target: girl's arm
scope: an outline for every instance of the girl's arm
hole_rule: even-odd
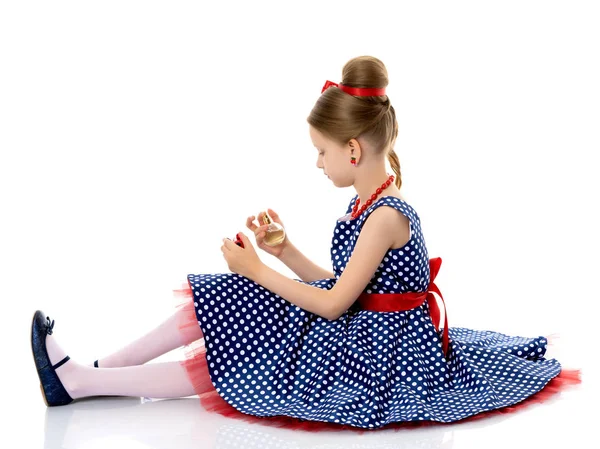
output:
[[[408,219],[393,207],[383,205],[373,211],[363,226],[350,259],[339,279],[331,289],[324,289],[300,282],[296,279],[291,279],[281,274],[262,263],[258,264],[255,272],[249,273],[248,277],[260,285],[300,308],[330,320],[336,320],[352,305],[364,290],[372,279],[385,255],[394,242],[400,228],[403,242],[407,242],[409,238],[409,230]]]
[[[257,265],[257,271],[248,274],[248,278],[282,298],[304,310],[315,314],[329,320],[340,317],[337,314],[338,307],[333,299],[332,289],[325,289],[301,282],[297,279],[291,279],[262,263]]]
[[[315,264],[302,253],[289,241],[288,245],[279,257],[279,259],[301,279],[306,282],[310,282],[316,280],[330,278],[335,278],[334,273],[324,269]]]

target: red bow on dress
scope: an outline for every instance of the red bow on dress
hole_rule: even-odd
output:
[[[362,293],[357,300],[361,309],[366,310],[383,312],[402,311],[410,310],[421,305],[426,300],[429,306],[430,315],[435,327],[439,332],[440,320],[440,311],[437,302],[433,293],[437,293],[441,298],[444,309],[444,315],[445,321],[442,342],[443,351],[446,356],[448,355],[449,344],[448,325],[445,303],[442,294],[434,281],[439,271],[442,259],[439,257],[429,259],[430,267],[430,282],[427,291],[423,292],[391,293],[373,293],[375,294]]]

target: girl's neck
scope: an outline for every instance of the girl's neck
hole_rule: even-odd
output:
[[[377,197],[375,200],[376,202],[380,198],[386,196],[392,196],[397,197],[404,201],[406,201],[402,194],[401,194],[399,189],[394,185],[393,188],[391,183],[387,188],[383,189],[381,193]],[[359,207],[366,203],[367,200],[370,199],[372,194],[376,192],[377,187],[375,187],[371,193],[366,194],[362,199],[359,192],[359,197],[361,200],[359,204]]]

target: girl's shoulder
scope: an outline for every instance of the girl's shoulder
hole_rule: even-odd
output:
[[[400,213],[392,214],[392,220],[398,220],[398,229],[406,228],[406,222],[408,218],[408,227],[410,238],[420,231],[420,219],[415,209],[400,195],[384,195],[379,197],[356,218],[352,218],[352,209],[358,196],[359,195],[355,195],[350,202],[344,216],[338,218],[336,227],[345,228],[348,224],[356,234],[362,229],[362,226],[370,215],[370,214],[384,206],[394,209]],[[404,234],[398,236],[401,241]]]

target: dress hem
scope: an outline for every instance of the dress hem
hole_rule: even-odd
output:
[[[179,362],[185,369],[203,408],[207,411],[251,423],[257,423],[272,427],[287,428],[295,430],[318,431],[330,431],[351,430],[362,434],[364,431],[454,424],[472,421],[497,415],[503,415],[516,412],[535,403],[542,403],[557,396],[561,392],[572,385],[581,384],[581,369],[568,369],[562,368],[559,374],[553,378],[539,391],[515,404],[481,412],[455,421],[445,422],[428,420],[392,422],[384,425],[371,428],[333,422],[310,420],[283,415],[261,416],[244,413],[235,408],[220,396],[211,379],[206,358],[206,349],[203,337],[184,347],[185,359]],[[179,323],[179,329],[184,337],[193,332],[197,335],[199,324],[196,314],[193,293],[188,280],[178,289],[174,289],[173,294],[176,302],[175,308],[186,311]],[[547,336],[547,340],[551,341],[553,336]]]

